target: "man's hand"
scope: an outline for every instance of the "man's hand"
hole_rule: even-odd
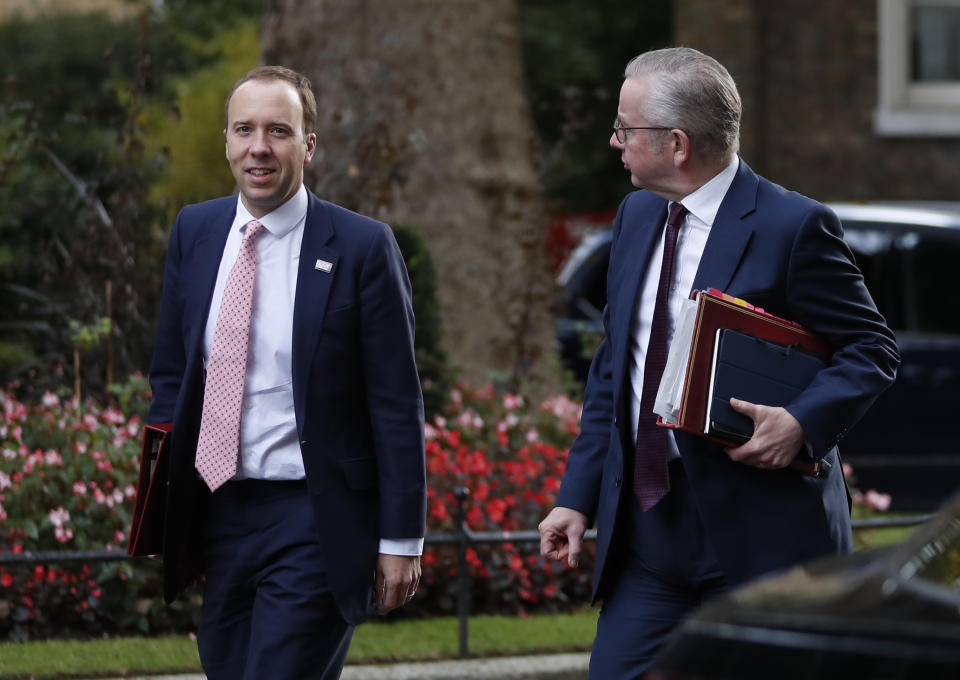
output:
[[[804,438],[802,426],[785,408],[754,404],[731,397],[730,404],[735,410],[751,418],[754,423],[754,433],[750,440],[738,447],[724,449],[730,458],[736,461],[762,469],[775,469],[788,467],[803,447]]]
[[[538,526],[541,538],[540,551],[544,557],[557,561],[565,559],[570,567],[577,567],[582,548],[582,542],[586,527],[586,516],[582,513],[572,509],[563,507],[555,507]]]
[[[378,557],[375,591],[375,595],[379,604],[379,614],[384,614],[403,605],[412,599],[418,588],[421,574],[420,556],[407,556],[389,555],[380,553]]]

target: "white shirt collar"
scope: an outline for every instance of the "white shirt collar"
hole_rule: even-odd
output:
[[[238,202],[236,215],[233,227],[239,229],[255,218],[276,238],[282,238],[304,219],[307,211],[308,203],[307,192],[302,182],[297,192],[284,203],[259,219],[252,216],[243,203],[242,198],[238,194]]]
[[[720,206],[736,175],[740,163],[739,158],[736,154],[731,161],[725,168],[706,183],[696,190],[682,199],[681,203],[694,216],[708,226],[712,226]]]

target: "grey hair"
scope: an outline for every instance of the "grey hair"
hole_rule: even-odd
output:
[[[624,74],[626,78],[649,78],[647,95],[641,104],[642,114],[654,125],[662,125],[683,130],[694,140],[693,149],[702,157],[722,158],[739,151],[739,132],[742,106],[735,82],[727,70],[716,60],[694,49],[686,47],[673,47],[646,52],[632,59],[627,66]]]

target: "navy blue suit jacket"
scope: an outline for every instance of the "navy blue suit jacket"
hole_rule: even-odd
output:
[[[409,278],[389,226],[323,201],[310,193],[300,256],[293,321],[292,370],[295,417],[308,487],[326,557],[322,566],[345,620],[358,624],[372,613],[372,593],[380,538],[408,539],[424,536],[426,509],[422,398],[414,358],[414,325]],[[193,468],[203,399],[203,336],[223,248],[235,214],[237,197],[227,197],[184,208],[177,218],[170,237],[154,355],[149,376],[153,392],[149,422],[173,422],[164,544],[164,594],[170,602],[198,565],[196,526],[207,490]],[[333,264],[329,273],[315,268],[318,259]]]
[[[832,464],[818,479],[791,470],[762,470],[732,461],[718,444],[678,431],[677,444],[705,530],[730,585],[824,554],[851,550],[852,542],[847,494],[836,450],[837,443],[895,377],[899,359],[894,338],[875,306],[842,236],[840,222],[827,207],[760,178],[741,160],[738,172],[715,217],[692,289],[717,288],[778,315],[798,322],[827,339],[835,349],[833,360],[787,409],[798,420],[815,456]],[[598,529],[593,598],[603,595],[604,578],[621,503],[631,501],[633,449],[628,366],[631,323],[645,268],[666,220],[667,201],[645,190],[630,193],[621,205],[615,221],[608,279],[608,302],[604,317],[606,335],[593,360],[585,394],[581,433],[572,447],[557,504],[583,512]]]

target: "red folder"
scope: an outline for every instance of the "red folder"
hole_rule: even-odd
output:
[[[731,329],[766,340],[786,345],[798,345],[808,351],[826,359],[833,354],[832,347],[824,340],[799,324],[773,315],[744,301],[712,288],[706,291],[695,291],[690,295],[697,303],[692,335],[683,378],[683,384],[676,423],[667,423],[658,415],[658,425],[688,432],[730,445],[731,443],[704,434],[717,329]],[[815,466],[798,462],[796,466],[802,466],[804,472],[816,474]]]
[[[158,556],[162,554],[163,529],[166,505],[167,483],[167,461],[171,424],[162,424],[146,425],[144,429],[143,442],[135,505],[127,553],[132,556]]]

